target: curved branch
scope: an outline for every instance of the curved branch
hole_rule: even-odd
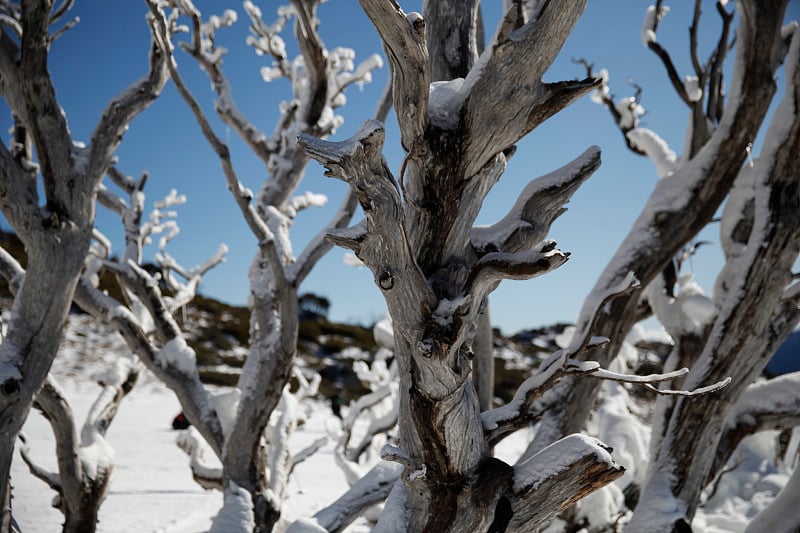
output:
[[[545,238],[553,221],[566,211],[564,206],[579,187],[600,165],[600,149],[594,145],[564,167],[531,181],[525,188],[507,215],[501,220],[490,226],[472,228],[470,238],[471,244],[479,253],[492,251],[517,252],[528,249]]]
[[[155,27],[151,25],[153,33],[150,55],[150,68],[147,74],[111,100],[102,115],[90,139],[87,173],[96,182],[101,179],[130,122],[159,96],[169,77],[168,65],[170,57],[158,44],[158,38],[155,33]]]
[[[570,254],[557,249],[555,241],[543,241],[540,245],[527,252],[508,253],[504,252],[491,252],[484,255],[480,258],[470,273],[465,285],[465,291],[472,296],[472,301],[479,302],[489,294],[502,279],[526,280],[545,274],[563,265],[568,259]]]
[[[400,126],[402,147],[408,152],[412,151],[419,143],[427,130],[430,119],[428,111],[428,100],[430,77],[427,48],[425,42],[425,23],[418,13],[405,14],[395,0],[360,0],[360,4],[381,36],[393,73],[393,87],[394,105]]]
[[[690,99],[683,82],[679,75],[669,54],[657,41],[653,40],[648,42],[648,48],[654,52],[661,60],[666,70],[674,89],[679,97],[687,106],[692,107],[693,103]]]
[[[311,1],[305,0],[291,0],[296,12],[295,34],[299,48],[303,56],[305,67],[308,73],[308,85],[309,97],[303,99],[302,121],[312,127],[318,123],[328,99],[328,69],[327,52],[317,31],[318,21],[316,17],[316,11],[318,0]]]
[[[596,439],[576,434],[556,442],[514,467],[513,495],[510,499],[512,516],[506,531],[513,532],[535,531],[539,526],[547,523],[578,500],[622,476],[626,470],[614,462],[610,454],[610,449]]]
[[[742,439],[757,432],[775,429],[784,429],[800,425],[800,372],[795,372],[769,380],[757,382],[749,386],[741,395],[728,416],[726,426],[722,434],[712,466],[708,476],[709,480],[713,480],[725,465]]]
[[[171,77],[179,93],[191,110],[209,144],[219,158],[230,190],[245,220],[253,233],[259,241],[264,241],[271,233],[252,205],[253,193],[244,187],[239,180],[233,167],[228,146],[215,134],[204,112],[186,86],[178,72],[171,54],[171,46],[166,17],[163,11],[154,0],[147,0],[153,16],[151,20],[151,28],[158,41],[161,51],[171,59],[167,63]]]
[[[203,70],[208,74],[218,98],[215,107],[217,114],[226,125],[230,126],[261,160],[266,165],[275,150],[271,147],[266,135],[246,118],[239,110],[235,103],[230,84],[221,67],[222,54],[209,54],[203,49],[201,33],[202,23],[201,14],[191,2],[181,2],[181,7],[192,20],[192,44],[181,43],[181,47],[196,60]]]
[[[84,474],[79,452],[80,444],[71,408],[61,388],[50,374],[34,399],[34,406],[39,409],[51,425],[56,440],[56,452],[61,490],[60,494],[66,501],[66,508],[71,509],[78,509],[80,505],[78,501],[83,491],[82,482]]]

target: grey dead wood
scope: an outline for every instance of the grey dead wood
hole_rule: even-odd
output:
[[[392,315],[400,380],[400,451],[391,455],[406,466],[402,478],[406,489],[389,498],[388,506],[403,505],[408,510],[404,527],[412,531],[488,530],[506,520],[504,498],[509,499],[513,467],[488,457],[478,401],[470,376],[470,354],[481,303],[502,278],[523,279],[546,273],[562,264],[568,257],[551,242],[540,242],[571,193],[595,168],[600,159],[596,151],[586,159],[595,161],[552,188],[563,190],[546,201],[539,228],[521,206],[507,217],[524,230],[517,233],[500,223],[496,231],[481,234],[480,248],[471,240],[473,221],[484,198],[501,174],[515,142],[537,124],[595,85],[593,80],[564,89],[565,99],[537,107],[522,99],[524,122],[510,129],[512,137],[492,145],[489,155],[469,143],[481,134],[466,133],[471,101],[492,105],[476,96],[468,96],[455,129],[432,122],[426,108],[429,67],[423,18],[405,15],[396,3],[365,2],[361,3],[383,38],[394,72],[394,104],[400,119],[402,142],[409,153],[396,180],[380,154],[385,135],[381,123],[367,122],[349,141],[329,142],[302,135],[300,141],[310,155],[326,167],[328,175],[348,182],[365,212],[365,220],[351,228],[329,232],[328,239],[353,251],[372,270],[376,284],[381,288]],[[552,9],[539,19],[539,30],[523,26],[513,45],[506,35],[484,53],[495,54],[485,65],[501,78],[537,37],[559,39],[573,24],[583,6],[575,2],[559,18]],[[542,98],[550,89],[537,79],[529,97]],[[540,78],[552,56],[532,65]],[[428,34],[437,35],[446,28],[434,27]],[[522,206],[534,193],[523,193]],[[598,471],[616,468],[603,463]],[[579,489],[571,484],[565,494]],[[491,121],[482,125],[491,131]]]
[[[101,116],[87,146],[81,149],[73,143],[47,70],[47,54],[54,37],[49,32],[52,3],[45,1],[22,1],[17,24],[22,33],[17,45],[5,26],[0,35],[0,92],[36,149],[37,163],[24,156],[16,157],[4,146],[0,151],[2,178],[0,182],[0,207],[25,246],[28,257],[27,273],[15,300],[13,318],[0,350],[0,449],[4,450],[0,456],[0,501],[8,501],[8,477],[14,440],[51,365],[92,234],[95,192],[130,121],[156,98],[167,80],[165,58],[156,47],[151,49],[149,73],[112,99]],[[11,522],[11,510],[5,506],[0,513],[0,529],[9,530]],[[43,182],[44,197],[40,199],[36,189],[37,169]]]
[[[792,268],[800,251],[800,218],[797,214],[800,203],[798,180],[800,169],[793,154],[800,146],[800,116],[796,105],[800,88],[800,37],[795,30],[787,57],[787,82],[786,93],[766,132],[764,148],[757,164],[742,171],[743,176],[750,172],[755,176],[753,195],[753,222],[744,252],[729,259],[736,274],[728,279],[729,286],[699,354],[694,369],[686,377],[685,386],[691,387],[724,374],[732,378],[731,385],[713,397],[710,402],[694,402],[686,398],[678,398],[665,417],[663,436],[652,462],[642,497],[629,527],[639,531],[652,531],[672,527],[675,517],[662,517],[662,521],[642,518],[647,512],[656,485],[664,482],[683,509],[685,522],[690,522],[719,455],[725,455],[732,442],[724,440],[720,449],[721,437],[732,438],[731,434],[724,431],[728,417],[739,396],[745,399],[748,386],[761,372],[771,356],[800,320],[796,299],[791,298]],[[681,438],[700,427],[704,428],[695,439]],[[780,406],[775,404],[775,417],[780,416]],[[776,48],[781,49],[780,39],[776,39]]]
[[[746,157],[748,144],[760,127],[775,89],[773,73],[781,61],[779,31],[785,4],[775,3],[764,9],[748,1],[739,2],[740,20],[737,35],[736,69],[741,73],[733,84],[727,108],[719,126],[697,155],[668,178],[660,180],[643,211],[596,283],[593,291],[615,284],[630,271],[634,271],[644,287],[654,279],[672,258],[711,218],[731,187]],[[594,402],[597,390],[597,382],[565,380],[552,391],[551,410],[547,412],[548,426],[558,428],[551,434],[537,436],[539,447],[582,428]],[[605,319],[598,324],[595,334],[607,337],[612,341],[594,357],[604,366],[616,355],[622,341],[637,317],[638,297],[616,300]],[[591,314],[584,306],[578,318],[578,329],[586,328]],[[663,199],[679,197],[678,192],[691,190],[684,201],[668,203]],[[640,235],[652,235],[654,238],[640,239]],[[762,43],[776,43],[767,47]]]

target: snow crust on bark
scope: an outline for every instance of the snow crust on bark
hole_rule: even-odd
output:
[[[191,374],[196,371],[196,355],[193,349],[188,345],[183,337],[175,337],[166,343],[156,354],[156,360],[162,367],[167,368],[171,367],[176,369],[185,374]]]
[[[229,533],[235,531],[253,531],[256,525],[253,510],[253,502],[251,494],[246,490],[235,483],[229,480],[224,492],[224,503],[218,514],[213,519],[210,533]]]
[[[617,465],[606,446],[598,439],[580,434],[575,434],[566,437],[552,444],[525,461],[514,466],[514,491],[520,491],[526,489],[535,490],[544,481],[572,468],[575,463],[587,456],[593,457],[596,462],[604,464],[611,468],[617,468]]]

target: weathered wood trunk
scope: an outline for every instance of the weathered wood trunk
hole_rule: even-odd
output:
[[[27,274],[15,300],[8,333],[0,347],[0,480],[0,501],[7,501],[8,477],[15,438],[29,411],[35,394],[43,383],[52,363],[92,234],[96,188],[105,172],[129,122],[158,96],[167,78],[164,57],[155,49],[151,50],[150,73],[113,100],[105,111],[85,148],[74,145],[47,69],[47,57],[52,41],[50,30],[52,1],[22,2],[17,22],[21,32],[18,43],[3,31],[0,52],[0,93],[17,118],[16,133],[31,139],[36,152],[37,163],[27,148],[0,149],[0,208],[24,244],[28,255]],[[37,172],[41,175],[45,197],[40,201],[37,188]],[[10,524],[9,510],[4,506],[0,513],[4,524]]]

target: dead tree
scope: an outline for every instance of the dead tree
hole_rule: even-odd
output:
[[[109,323],[125,335],[129,345],[151,368],[167,361],[186,366],[186,362],[177,358],[159,357],[159,352],[154,346],[156,334],[164,331],[148,313],[148,308],[134,290],[129,290],[131,279],[142,279],[155,284],[155,280],[141,268],[143,244],[160,233],[158,258],[162,279],[174,295],[158,302],[172,314],[191,300],[202,277],[208,270],[221,262],[224,256],[224,247],[204,265],[193,269],[185,269],[165,251],[166,244],[178,233],[170,208],[186,200],[173,191],[164,199],[155,203],[155,209],[142,221],[145,196],[142,191],[147,175],[138,180],[133,180],[112,167],[108,171],[109,178],[130,197],[127,203],[102,184],[98,192],[99,202],[119,215],[125,228],[126,242],[123,251],[117,259],[112,259],[112,243],[96,228],[75,295],[75,302],[97,319]],[[35,397],[34,404],[49,421],[55,435],[58,472],[49,472],[33,463],[28,453],[28,444],[23,442],[22,455],[32,473],[58,493],[54,505],[65,515],[64,532],[87,532],[95,530],[98,512],[107,492],[114,467],[112,450],[104,437],[122,400],[133,387],[139,375],[140,364],[130,353],[119,355],[100,382],[103,389],[88,414],[79,436],[69,403],[55,379],[50,375]],[[0,249],[0,273],[9,280],[12,292],[18,292],[27,274],[10,254]],[[98,286],[100,274],[104,269],[116,274],[123,288],[124,300],[118,301],[101,291]],[[177,281],[175,272],[184,277],[186,282]],[[153,355],[149,359],[142,354]]]
[[[742,437],[779,421],[795,426],[790,400],[786,410],[776,403],[774,416],[759,413],[736,401],[748,397],[755,386],[759,395],[781,388],[781,383],[751,385],[771,356],[800,320],[796,280],[791,271],[800,249],[798,166],[793,154],[800,148],[800,119],[796,107],[799,84],[796,23],[781,27],[786,3],[759,5],[744,1],[737,4],[736,57],[729,90],[722,81],[722,67],[732,42],[731,31],[734,14],[718,1],[716,8],[721,24],[719,42],[705,64],[698,59],[698,31],[702,3],[697,0],[690,30],[691,75],[681,78],[667,50],[658,43],[655,34],[667,10],[659,2],[648,9],[642,31],[642,42],[662,60],[673,88],[689,110],[689,127],[683,153],[678,156],[656,132],[639,126],[639,95],[615,101],[608,88],[608,73],[593,98],[608,108],[632,151],[651,158],[661,179],[637,222],[597,282],[595,290],[612,284],[631,269],[647,287],[642,294],[616,300],[597,331],[613,340],[597,357],[603,362],[615,356],[621,340],[646,307],[652,310],[676,342],[665,369],[689,366],[694,370],[677,385],[692,388],[730,376],[731,385],[704,400],[659,397],[651,443],[651,463],[645,487],[628,529],[635,531],[666,531],[688,526],[700,501],[702,490],[714,479]],[[686,279],[677,279],[672,261],[710,219],[724,198],[728,199],[721,221],[721,240],[726,259],[709,299]],[[531,452],[582,426],[594,402],[594,384],[585,382],[563,383],[545,401],[549,407]],[[774,71],[786,61],[786,92],[767,130],[759,159],[744,165],[775,90]],[[586,327],[591,308],[583,309],[578,326]],[[754,421],[747,430],[741,425],[744,419]]]
[[[0,145],[0,208],[24,244],[28,258],[27,272],[16,297],[7,335],[0,346],[0,500],[0,529],[9,530],[11,519],[8,478],[14,441],[32,404],[34,396],[44,382],[56,352],[62,329],[92,236],[96,187],[109,166],[113,154],[131,120],[158,96],[168,77],[164,54],[155,46],[151,48],[149,72],[140,80],[112,99],[100,118],[88,144],[75,142],[70,134],[47,69],[47,58],[51,44],[75,22],[70,21],[51,32],[51,27],[63,21],[73,3],[68,0],[55,7],[53,1],[2,2],[2,33],[0,37],[0,93],[14,115],[14,134],[10,146]],[[40,198],[37,186],[43,184],[44,197]]]
[[[472,227],[486,194],[501,175],[517,141],[549,117],[602,82],[599,78],[549,83],[541,80],[583,10],[584,2],[537,2],[529,21],[518,4],[510,7],[487,48],[479,57],[476,41],[477,1],[463,7],[448,3],[426,4],[425,14],[404,13],[397,3],[362,0],[362,5],[384,41],[393,69],[394,103],[406,156],[396,180],[381,155],[385,132],[380,122],[367,122],[355,136],[343,142],[326,142],[304,134],[299,138],[310,155],[326,167],[328,175],[346,181],[355,193],[367,218],[351,228],[329,231],[327,239],[354,252],[374,274],[392,316],[400,386],[399,446],[385,448],[383,457],[403,464],[402,482],[395,485],[377,528],[416,531],[532,531],[581,497],[623,474],[598,442],[574,434],[513,467],[489,456],[489,443],[531,420],[529,405],[560,378],[571,373],[619,378],[599,369],[598,365],[572,362],[575,355],[594,352],[604,339],[593,338],[591,323],[581,331],[569,348],[555,354],[522,387],[512,404],[482,414],[470,374],[476,324],[487,296],[504,279],[529,279],[563,265],[569,256],[543,237],[572,194],[599,164],[599,149],[591,148],[563,168],[529,183],[506,217],[490,227]],[[607,290],[594,292],[592,322],[600,321],[604,305],[638,285],[631,274]],[[444,34],[452,38],[446,47],[437,39]]]
[[[317,32],[317,0],[296,0],[278,10],[279,19],[271,25],[264,22],[260,9],[251,2],[244,3],[252,31],[247,43],[273,63],[261,69],[266,82],[282,77],[291,81],[292,96],[281,105],[282,116],[270,138],[238,110],[221,63],[226,50],[215,45],[216,31],[236,22],[237,14],[231,10],[205,20],[190,0],[167,2],[148,1],[162,52],[173,57],[173,36],[181,27],[178,22],[188,17],[189,39],[179,45],[207,73],[216,94],[215,110],[222,121],[235,131],[266,167],[268,176],[257,195],[244,187],[238,179],[228,147],[213,130],[204,111],[184,81],[174,60],[168,64],[173,80],[219,160],[229,188],[259,246],[250,269],[250,333],[249,352],[238,386],[229,393],[227,412],[219,431],[213,427],[215,418],[197,417],[199,404],[185,412],[221,460],[225,502],[211,529],[215,531],[253,530],[269,532],[279,520],[285,485],[290,469],[283,433],[269,430],[273,414],[285,417],[290,431],[289,407],[281,407],[293,366],[298,330],[298,288],[310,271],[331,245],[319,235],[295,259],[288,234],[292,221],[302,209],[323,203],[326,198],[309,193],[292,197],[310,160],[297,143],[297,134],[306,133],[323,137],[333,133],[342,120],[334,111],[346,102],[345,89],[352,84],[369,81],[372,69],[381,66],[380,56],[372,56],[356,67],[352,49],[326,49]],[[347,226],[356,205],[355,196],[347,195],[328,228]],[[290,59],[280,32],[293,19],[300,56]],[[183,395],[182,402],[195,402],[203,398]]]

